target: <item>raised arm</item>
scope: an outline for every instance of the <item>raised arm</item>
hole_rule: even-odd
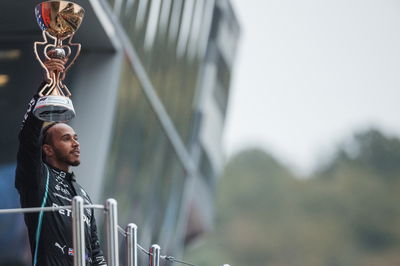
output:
[[[24,117],[19,135],[19,146],[17,156],[17,163],[15,185],[18,190],[19,190],[25,187],[29,187],[37,185],[37,182],[40,175],[41,159],[40,133],[43,122],[34,116],[32,112],[38,98],[37,93],[29,103],[28,109]]]
[[[17,156],[17,163],[15,185],[18,190],[25,188],[35,188],[40,183],[38,183],[40,175],[42,158],[40,138],[41,129],[43,125],[43,121],[40,120],[33,115],[33,110],[39,97],[37,92],[33,97],[29,104],[28,109],[24,117],[19,135],[19,146]],[[65,62],[63,60],[54,59],[44,62],[45,66],[48,68],[50,73],[64,70],[64,66]],[[48,82],[44,81],[40,86],[38,91]]]

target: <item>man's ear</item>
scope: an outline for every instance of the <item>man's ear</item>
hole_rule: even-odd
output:
[[[45,144],[42,147],[42,149],[44,153],[46,156],[47,157],[51,157],[54,153],[54,151],[51,145]]]

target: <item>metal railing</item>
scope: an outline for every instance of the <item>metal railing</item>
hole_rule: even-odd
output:
[[[197,266],[197,265],[178,260],[171,256],[161,255],[161,248],[158,244],[153,244],[148,252],[139,245],[137,235],[138,227],[133,223],[129,223],[124,230],[118,224],[117,200],[113,199],[107,199],[105,205],[91,204],[85,206],[83,198],[79,196],[75,196],[72,201],[72,205],[63,206],[23,208],[11,209],[0,209],[0,214],[24,213],[45,212],[51,212],[68,209],[72,211],[72,226],[74,258],[73,259],[74,266],[86,266],[85,255],[84,209],[101,209],[105,211],[106,239],[107,250],[106,257],[107,266],[119,266],[119,250],[118,231],[125,237],[126,247],[126,266],[138,266],[138,248],[149,257],[149,266],[159,266],[161,259],[174,263],[178,263],[191,266]],[[222,266],[229,266],[227,263]]]

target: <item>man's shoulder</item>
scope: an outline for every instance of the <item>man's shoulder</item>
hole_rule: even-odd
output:
[[[15,173],[15,187],[19,190],[29,189],[30,190],[39,188],[45,184],[45,179],[46,175],[45,164],[42,162],[38,163],[37,171],[32,172],[30,168],[25,166],[23,163],[17,160],[16,168]]]
[[[75,182],[76,184],[76,188],[77,192],[76,190],[77,195],[82,197],[87,201],[89,202],[87,203],[92,203],[92,202],[89,195],[85,189],[77,182]]]

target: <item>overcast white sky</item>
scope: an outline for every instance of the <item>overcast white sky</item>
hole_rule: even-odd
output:
[[[237,59],[235,65],[232,87],[224,138],[224,146],[227,154],[231,155],[249,145],[265,148],[282,161],[303,173],[307,173],[314,167],[321,155],[329,153],[340,141],[361,129],[374,126],[389,134],[400,135],[400,1],[390,0],[231,0],[242,28]]]

